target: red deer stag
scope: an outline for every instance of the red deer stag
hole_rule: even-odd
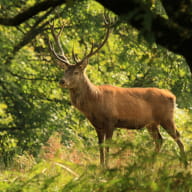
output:
[[[54,47],[49,40],[49,46],[52,53],[57,60],[59,66],[65,69],[65,73],[63,77],[60,81],[60,87],[69,89],[71,100],[73,105],[84,114],[95,128],[98,136],[98,140],[100,148],[100,163],[103,165],[107,165],[109,147],[104,147],[102,144],[107,140],[111,140],[114,132],[115,128],[140,129],[146,127],[155,142],[157,153],[160,149],[162,144],[162,139],[158,127],[160,124],[174,140],[175,140],[179,147],[182,155],[184,156],[184,147],[180,139],[179,133],[176,129],[175,124],[173,119],[174,115],[175,97],[170,91],[156,88],[123,88],[110,85],[104,85],[96,86],[90,81],[85,72],[85,69],[88,63],[88,59],[99,51],[103,47],[107,40],[111,31],[112,23],[110,20],[105,18],[106,33],[104,38],[97,48],[93,43],[89,53],[85,55],[83,59],[79,61],[72,50],[72,56],[75,64],[71,64],[65,55],[60,42],[60,37],[63,27],[59,30],[58,35],[55,31],[54,24],[50,25],[53,38],[60,52],[59,54],[55,51]]]

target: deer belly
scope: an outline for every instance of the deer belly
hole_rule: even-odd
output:
[[[115,126],[116,128],[120,128],[135,129],[139,129],[143,128],[146,124],[147,123],[137,121],[135,120],[118,120]]]

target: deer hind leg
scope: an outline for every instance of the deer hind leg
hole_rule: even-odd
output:
[[[165,121],[161,124],[162,126],[173,139],[174,139],[178,146],[180,150],[181,158],[183,162],[185,167],[187,167],[188,164],[187,159],[184,148],[184,146],[181,140],[180,139],[180,135],[178,131],[175,126],[174,122],[172,120],[168,120],[166,121]]]
[[[166,120],[168,121],[163,121],[165,122],[161,123],[162,126],[173,139],[174,139],[178,146],[182,155],[185,154],[184,147],[184,146],[180,139],[180,135],[175,126],[174,122],[171,120]]]
[[[159,131],[158,126],[157,124],[154,124],[147,126],[147,129],[150,135],[151,135],[155,142],[155,151],[158,152],[160,151],[163,141],[162,137]]]

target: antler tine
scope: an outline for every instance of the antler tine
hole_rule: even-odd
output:
[[[94,54],[94,49],[95,47],[94,42],[91,42],[91,48],[89,53],[88,56],[92,56],[90,55]]]
[[[88,44],[84,42],[85,48],[84,57],[86,57],[88,50]],[[89,52],[91,52],[92,53],[94,49],[94,44],[92,40],[91,44],[91,48]]]
[[[111,18],[109,16],[109,12],[105,11],[104,12],[103,16],[105,25],[110,25],[108,24],[112,21],[108,18]]]
[[[118,19],[117,17],[110,17],[109,12],[107,11],[105,11],[103,15],[104,21],[105,26],[111,30],[113,30],[114,25],[117,23]]]
[[[63,64],[68,66],[71,65],[70,63],[65,60],[66,59],[62,57],[64,56],[61,56],[56,53],[54,48],[49,39],[49,47],[51,51],[56,58],[58,60],[63,63]],[[63,65],[62,67],[64,67]]]
[[[94,49],[95,47],[93,43],[92,44],[92,45],[90,52],[79,62],[82,63],[87,59],[98,52],[104,45],[106,42],[112,29],[112,27],[111,29],[113,23],[110,18],[109,16],[104,13],[104,21],[106,29],[106,33],[104,38],[103,40],[95,50]]]
[[[79,64],[78,58],[77,58],[75,53],[74,50],[74,45],[72,51],[72,55],[74,62],[77,64],[75,65]]]
[[[51,28],[51,32],[56,43],[58,47],[61,52],[62,55],[64,55],[64,52],[61,46],[60,39],[59,38],[63,30],[64,26],[63,24],[58,33],[58,34],[55,33],[54,20],[52,25],[50,22],[49,24]]]
[[[65,24],[64,26],[64,22],[60,29],[57,35],[55,32],[54,22],[54,20],[52,24],[50,23],[49,23],[51,30],[52,35],[57,46],[58,50],[59,50],[61,55],[60,55],[56,53],[54,47],[50,44],[52,43],[48,43],[51,45],[50,48],[56,58],[60,61],[66,64],[66,65],[70,65],[70,63],[66,56],[65,55],[61,45],[60,38],[61,34],[63,31]]]

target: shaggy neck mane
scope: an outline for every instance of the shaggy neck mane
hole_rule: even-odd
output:
[[[91,82],[87,76],[88,75],[84,74],[84,78],[83,79],[76,88],[70,89],[70,93],[72,104],[80,110],[85,113],[92,106],[91,103],[92,103],[98,99],[99,91],[99,89],[93,84]]]

